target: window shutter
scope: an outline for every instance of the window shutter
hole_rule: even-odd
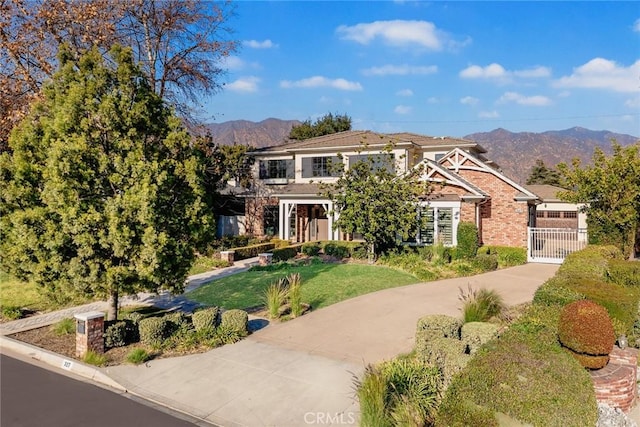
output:
[[[310,157],[305,157],[307,158],[302,158],[302,177],[305,178],[309,178],[313,177],[313,165],[312,158]]]

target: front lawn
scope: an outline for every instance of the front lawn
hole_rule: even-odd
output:
[[[292,273],[299,273],[302,278],[302,299],[315,310],[353,297],[388,288],[418,283],[418,279],[412,275],[398,270],[380,266],[359,264],[313,263],[307,266],[282,264],[270,269],[255,269],[216,280],[187,294],[187,297],[203,304],[227,308],[245,308],[263,305],[263,296],[268,285]]]
[[[4,272],[0,272],[0,305],[5,311],[14,308],[26,309],[32,311],[41,311],[49,309],[51,304],[34,283],[23,282]]]

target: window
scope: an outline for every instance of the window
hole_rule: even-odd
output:
[[[294,178],[294,164],[293,160],[263,160],[259,162],[259,179],[273,179],[290,178]]]
[[[432,245],[438,242],[450,246],[454,244],[453,232],[454,228],[453,208],[441,207],[433,208],[421,208],[420,215],[424,220],[423,224],[418,234],[419,243],[426,245]]]
[[[302,178],[323,177],[339,177],[342,173],[342,160],[337,156],[325,156],[321,157],[310,157],[302,159]]]
[[[560,218],[560,214],[562,214],[558,211],[547,211],[547,218]]]
[[[539,218],[544,218],[545,216],[545,211],[537,210],[536,211],[536,217]]]
[[[263,231],[264,235],[273,236],[279,235],[279,206],[276,205],[272,206],[265,206],[263,212]]]
[[[435,156],[435,161],[438,162],[445,156],[445,153],[436,153]]]
[[[386,168],[390,173],[395,173],[395,155],[387,153],[382,154],[374,154],[356,155],[352,155],[348,156],[348,162],[349,168],[351,168],[360,161],[366,161],[369,165],[369,158],[371,158],[372,165],[374,170],[378,170],[381,168]]]
[[[573,219],[577,218],[577,212],[573,211],[564,211],[563,213],[563,217],[566,218],[573,218]]]

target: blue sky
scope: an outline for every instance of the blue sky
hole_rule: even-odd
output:
[[[557,130],[578,126],[596,130],[606,130],[640,136],[640,2],[512,2],[310,1],[239,1],[231,26],[242,47],[226,63],[225,90],[206,101],[205,109],[215,122],[238,120],[260,121],[268,118],[313,120],[329,112],[350,115],[354,128],[386,132],[406,131],[438,136],[462,136],[501,127],[515,132]]]

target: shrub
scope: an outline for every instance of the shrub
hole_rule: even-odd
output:
[[[134,311],[125,315],[124,320],[129,320],[137,326],[139,324],[140,320],[144,319],[145,316],[138,312]]]
[[[459,299],[463,302],[463,322],[485,322],[494,317],[500,315],[505,308],[504,302],[502,298],[496,291],[483,288],[479,290],[473,290],[469,284],[467,292],[460,289]]]
[[[361,409],[361,426],[369,426],[424,425],[432,421],[438,394],[439,373],[437,369],[413,359],[395,359],[375,367],[370,365],[366,368],[363,380],[356,382],[358,396]]]
[[[191,321],[190,316],[181,311],[175,311],[164,316],[167,322],[168,334],[171,335],[175,333],[182,333],[190,330],[193,326]]]
[[[128,353],[126,360],[130,363],[138,365],[145,362],[150,359],[150,356],[145,349],[139,348],[135,348]]]
[[[498,259],[497,255],[489,254],[478,254],[472,261],[473,265],[481,271],[484,272],[497,270],[498,266]]]
[[[141,320],[138,325],[140,341],[144,344],[156,347],[161,345],[164,339],[168,337],[168,333],[167,320],[163,317],[150,317]]]
[[[287,247],[278,248],[272,250],[273,258],[274,262],[286,261],[293,258],[297,255],[299,250],[299,246],[293,247],[292,245]]]
[[[341,259],[350,257],[350,251],[348,246],[334,242],[325,244],[323,250],[326,255],[332,256]]]
[[[569,275],[575,278],[604,279],[606,277],[606,273],[609,260],[618,259],[623,259],[622,253],[615,246],[596,246],[590,245],[579,251],[574,252],[568,255],[558,271],[558,275]]]
[[[623,286],[640,286],[640,262],[613,259],[609,261],[607,266],[606,275],[607,280],[613,283]]]
[[[301,277],[299,273],[291,274],[287,277],[288,288],[287,295],[289,302],[291,314],[292,317],[297,317],[301,315],[303,311],[301,289],[301,283],[302,285]]]
[[[416,345],[416,358],[423,362],[436,367],[440,370],[442,377],[441,381],[443,389],[447,387],[453,377],[464,368],[471,358],[467,351],[467,345],[459,339],[453,338],[431,338],[428,343],[419,350]]]
[[[444,338],[454,338],[459,339],[460,335],[460,329],[462,325],[461,321],[454,317],[446,315],[428,315],[419,319],[417,323],[417,331],[427,331],[435,338],[443,337]]]
[[[108,359],[106,355],[97,353],[91,350],[88,350],[83,357],[82,361],[88,364],[100,367],[105,365],[107,363]]]
[[[254,245],[234,248],[235,254],[235,260],[241,260],[258,256],[258,254],[271,251],[275,248],[275,243],[262,243]]]
[[[211,346],[215,347],[221,345],[232,344],[239,341],[243,337],[247,334],[246,333],[242,333],[234,328],[228,324],[221,324],[215,331],[211,340],[210,341]]]
[[[462,221],[458,224],[457,233],[457,241],[458,243],[456,253],[458,259],[470,259],[476,256],[478,248],[478,228],[474,223]]]
[[[522,265],[527,263],[527,249],[518,247],[494,246],[487,246],[479,248],[478,253],[497,255],[499,269],[513,266]]]
[[[287,297],[287,292],[286,279],[282,278],[277,281],[273,283],[268,286],[265,292],[264,298],[268,313],[270,318],[275,319],[280,316],[280,309],[283,305]]]
[[[470,322],[464,324],[461,329],[461,341],[467,346],[469,354],[474,354],[482,345],[497,337],[499,328],[495,324],[484,322]]]
[[[535,304],[539,304],[547,306],[556,305],[562,306],[585,298],[582,294],[555,283],[556,282],[555,278],[551,278],[537,289],[534,295],[533,302]]]
[[[367,248],[363,245],[359,245],[352,248],[351,253],[351,257],[355,259],[362,260],[367,259],[368,257],[368,253]]]
[[[433,280],[438,278],[438,274],[431,270],[425,258],[419,253],[412,251],[406,251],[404,252],[394,252],[388,253],[380,257],[379,262],[384,265],[387,265],[394,268],[398,268],[411,274],[420,280],[425,281]]]
[[[497,340],[490,341],[479,350],[460,374],[455,376],[445,394],[437,415],[436,426],[498,426],[494,413],[500,412],[521,423],[539,426],[581,426],[595,425],[597,418],[596,400],[591,377],[569,354],[560,348],[556,341],[552,342],[539,338],[539,333],[529,333],[517,328],[511,328]]]
[[[109,348],[121,347],[127,345],[127,323],[124,321],[119,321],[112,324],[106,328],[104,336],[104,342],[106,347]]]
[[[307,243],[302,245],[302,252],[304,255],[311,256],[316,256],[319,254],[320,250],[320,246],[316,243]]]
[[[237,309],[232,309],[222,313],[220,326],[224,328],[228,328],[232,331],[237,332],[241,336],[246,336],[248,332],[248,315],[245,311]]]
[[[71,334],[75,332],[75,320],[72,318],[66,318],[59,321],[53,326],[53,330],[55,334],[59,336]]]
[[[199,331],[211,328],[215,328],[218,323],[219,311],[218,307],[210,307],[203,309],[199,310],[193,313],[192,318],[192,323],[196,331]]]
[[[589,300],[580,300],[565,306],[561,312],[558,329],[559,339],[563,346],[570,350],[573,355],[577,358],[584,367],[592,369],[600,369],[608,363],[609,355],[615,343],[615,335],[612,323],[605,308]]]

